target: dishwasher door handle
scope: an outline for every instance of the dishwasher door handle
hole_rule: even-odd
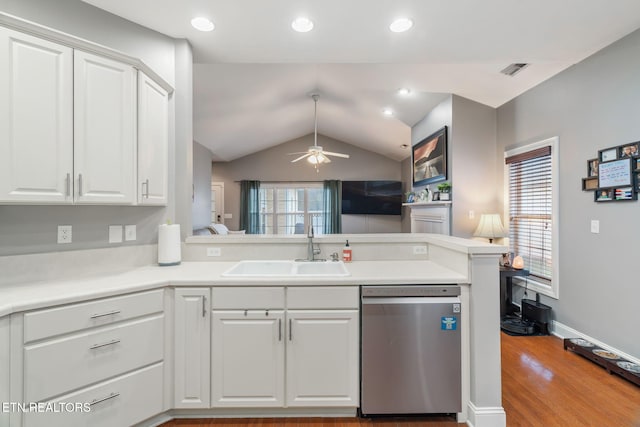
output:
[[[362,305],[389,305],[418,304],[435,304],[456,303],[460,303],[460,298],[456,297],[362,297]]]

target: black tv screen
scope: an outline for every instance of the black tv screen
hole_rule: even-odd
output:
[[[342,214],[362,214],[385,215],[400,215],[402,202],[402,183],[399,181],[377,180],[375,181],[342,181]]]

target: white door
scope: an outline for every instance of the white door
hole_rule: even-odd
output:
[[[74,56],[74,163],[76,203],[95,204],[131,204],[135,201],[136,139],[136,76],[134,68],[125,64],[76,50]]]
[[[138,203],[145,205],[167,205],[168,179],[168,95],[166,91],[142,72],[138,70]]]
[[[0,28],[0,202],[43,202],[72,203],[73,157],[73,49],[1,27]]]
[[[212,407],[284,407],[284,315],[282,310],[247,310],[219,311],[213,310],[212,333]]]
[[[307,311],[289,310],[287,314],[287,385],[287,406],[343,406],[354,407],[359,405],[359,394],[358,373],[359,359],[358,310],[311,310]]]
[[[175,343],[174,408],[210,408],[210,342],[211,332],[210,288],[205,288],[175,288],[174,319]]]
[[[212,210],[211,221],[213,223],[219,223],[224,224],[224,182],[212,182],[211,191],[211,212]]]

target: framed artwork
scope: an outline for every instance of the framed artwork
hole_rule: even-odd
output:
[[[618,159],[618,157],[619,147],[614,147],[606,149],[602,150],[599,150],[598,155],[598,160],[601,162],[605,162],[614,160]]]
[[[623,159],[599,163],[598,176],[598,180],[599,182],[598,187],[602,188],[623,187],[629,187],[633,186],[632,165],[631,158],[621,158]]]
[[[618,156],[619,158],[632,157],[640,155],[639,148],[639,142],[629,144],[620,146]]]
[[[444,127],[432,134],[412,147],[412,166],[413,186],[419,186],[448,180],[447,179],[447,126]]]
[[[597,190],[595,193],[595,201],[598,202],[603,202],[612,201],[613,199],[612,194],[613,190],[611,189],[605,189],[603,190]]]
[[[596,159],[591,159],[587,161],[588,165],[587,166],[587,177],[597,177],[598,175],[598,169],[599,159],[595,158]]]
[[[598,187],[598,178],[596,175],[595,177],[583,178],[582,179],[582,190],[585,191],[592,191],[597,189]]]

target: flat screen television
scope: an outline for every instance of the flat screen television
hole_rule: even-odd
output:
[[[342,181],[342,214],[361,214],[384,215],[400,215],[402,202],[402,185],[401,181],[380,180],[372,181]]]

